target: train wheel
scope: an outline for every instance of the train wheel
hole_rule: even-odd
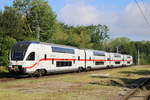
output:
[[[46,74],[46,70],[45,69],[41,69],[41,72],[42,76]]]
[[[105,67],[109,69],[111,67],[109,65]]]
[[[39,69],[35,71],[34,76],[39,77],[43,76],[42,75],[42,70]]]
[[[84,71],[83,67],[79,67],[78,70],[78,72],[83,72]]]
[[[111,65],[110,68],[111,70],[113,67],[113,65]]]

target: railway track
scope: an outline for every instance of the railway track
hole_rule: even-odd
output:
[[[20,80],[23,79],[33,79],[46,78],[52,77],[52,78],[60,76],[67,74],[67,75],[70,74],[84,74],[92,72],[96,72],[106,70],[113,70],[118,69],[125,68],[127,67],[116,67],[114,68],[104,68],[97,70],[93,70],[86,72],[82,72],[78,73],[74,72],[65,73],[55,74],[51,74],[45,75],[41,77],[37,78],[38,77],[30,77],[26,75],[21,76],[13,75],[9,73],[5,73],[4,75],[0,76],[0,82],[5,82],[14,81],[20,79]],[[131,66],[126,66],[129,67]]]
[[[148,91],[150,88],[150,77],[145,77],[143,78],[138,79],[128,87],[131,88],[131,90],[127,91],[127,93],[119,100],[150,100],[150,92]]]

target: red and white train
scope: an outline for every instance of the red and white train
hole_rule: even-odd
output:
[[[125,55],[117,53],[111,53],[103,51],[94,50],[86,49],[81,49],[74,47],[62,45],[45,43],[41,42],[24,41],[16,43],[12,48],[11,47],[9,58],[10,60],[8,70],[9,68],[9,72],[14,73],[27,74],[34,75],[38,75],[40,76],[49,73],[67,72],[78,71],[85,71],[95,69],[106,68],[106,67],[110,68],[115,67],[128,66],[133,64],[133,57],[129,55]]]

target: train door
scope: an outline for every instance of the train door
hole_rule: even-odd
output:
[[[126,58],[124,54],[123,57],[123,66],[126,66]]]
[[[112,68],[115,64],[114,63],[114,54],[112,53],[109,54],[110,58],[110,65]]]
[[[108,67],[111,67],[111,55],[109,54],[107,54],[107,63]]]
[[[75,64],[74,65],[74,69],[80,71],[84,71],[86,68],[85,64],[86,65],[85,61],[85,57],[86,55],[85,50],[83,50],[75,49],[77,50],[75,56],[74,54],[75,58],[72,58],[76,60],[72,62]]]
[[[38,66],[38,60],[37,62],[38,58],[36,57],[38,57],[37,53],[34,51],[33,51],[29,53],[28,54],[25,60],[26,60],[26,67],[31,68],[35,68],[33,67]]]
[[[95,62],[94,59],[95,59],[93,55],[93,51],[85,50],[86,54],[86,59],[85,57],[86,61],[85,59],[86,63],[86,69],[90,68],[88,69],[90,69],[94,67],[95,66]]]
[[[40,51],[39,49],[37,56],[39,56],[37,58],[39,62],[39,69],[43,69],[50,70],[50,67],[51,69],[49,62],[50,64],[50,61],[48,57],[50,55],[48,55],[50,51],[49,48],[49,46],[45,45],[41,45],[40,47]]]

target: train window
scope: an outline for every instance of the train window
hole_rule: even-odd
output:
[[[130,61],[126,62],[129,64],[130,64]]]
[[[78,56],[78,60],[80,60],[80,56]]]
[[[72,54],[74,54],[74,49],[68,48],[56,47],[52,47],[52,52],[67,53]]]
[[[14,45],[11,49],[11,60],[18,60],[16,61],[20,60],[23,60],[29,45],[28,43],[24,44],[26,43],[18,43]]]
[[[132,58],[129,56],[127,56],[127,58]]]
[[[72,61],[57,61],[56,63],[56,67],[67,67],[72,66]]]
[[[119,58],[121,58],[121,55],[119,54],[114,54],[114,57]]]
[[[105,56],[105,53],[104,52],[100,52],[94,51],[93,54],[95,56]]]
[[[47,59],[47,55],[45,53],[44,57],[45,61]]]
[[[115,61],[115,64],[120,64],[120,61]]]
[[[26,60],[35,60],[35,52],[31,52],[28,56]]]
[[[89,60],[91,60],[91,57],[89,57]]]
[[[107,58],[108,61],[112,60],[110,59],[112,58]]]
[[[104,65],[104,62],[102,61],[97,61],[96,60],[95,65]]]

